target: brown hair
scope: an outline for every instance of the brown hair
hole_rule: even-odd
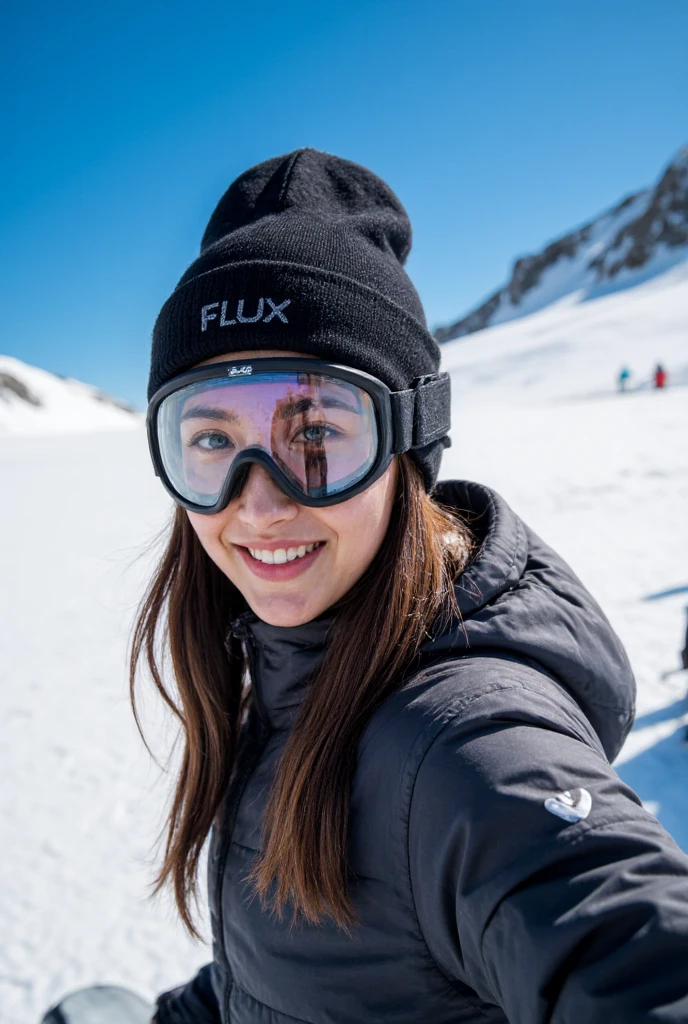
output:
[[[458,613],[453,584],[473,555],[473,535],[461,516],[441,507],[426,494],[418,466],[406,455],[399,457],[398,490],[386,536],[370,567],[336,606],[326,654],[308,692],[284,750],[265,813],[262,852],[250,876],[264,901],[275,880],[271,906],[279,913],[288,902],[294,912],[315,923],[327,915],[345,929],[355,920],[347,891],[346,846],[350,787],[359,739],[374,710],[399,686],[415,663],[423,638]],[[242,713],[251,695],[244,692],[245,665],[238,640],[224,641],[231,622],[245,606],[239,592],[204,552],[183,509],[177,508],[166,548],[140,607],[133,635],[130,662],[130,694],[136,723],[145,743],[136,704],[135,686],[138,664],[144,659],[161,696],[179,721],[184,741],[181,764],[167,821],[164,860],[151,888],[153,895],[170,881],[182,921],[192,936],[201,938],[190,917],[189,901],[197,896],[197,873],[201,850],[218,811],[233,768]],[[164,685],[162,664],[167,654],[177,688],[176,700]],[[375,644],[350,644],[351,636],[374,636]]]

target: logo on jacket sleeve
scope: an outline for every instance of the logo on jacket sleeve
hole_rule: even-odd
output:
[[[577,788],[559,793],[552,797],[547,798],[544,802],[545,808],[551,813],[570,823],[574,823],[586,818],[589,814],[592,806],[592,797],[588,790],[581,788]]]
[[[245,302],[244,298],[237,300],[235,312],[232,303],[232,313],[229,312],[229,301],[216,302],[205,305],[201,308],[201,332],[207,331],[209,322],[219,320],[219,327],[225,327],[235,325],[239,323],[256,323],[261,321],[266,324],[277,318],[284,323],[289,323],[284,311],[291,303],[292,299],[287,299],[277,304],[270,298],[260,297],[257,301],[255,314],[250,316],[245,315]],[[264,316],[266,312],[266,305],[270,311]],[[218,313],[213,311],[220,309],[219,318]]]

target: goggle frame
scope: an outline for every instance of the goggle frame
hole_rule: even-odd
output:
[[[224,510],[233,498],[240,493],[252,464],[261,464],[284,494],[306,507],[325,507],[341,503],[364,491],[383,474],[396,453],[392,398],[394,394],[385,384],[366,372],[318,359],[290,357],[271,357],[218,362],[187,371],[174,377],[155,392],[149,403],[146,420],[148,443],[155,473],[175,503],[198,514],[212,515]],[[217,500],[213,505],[201,505],[186,498],[174,487],[166,471],[160,449],[157,427],[157,413],[163,401],[171,394],[191,384],[208,380],[250,379],[259,374],[270,372],[311,373],[344,381],[358,387],[369,395],[374,407],[378,437],[377,453],[371,467],[357,483],[330,496],[313,497],[294,486],[264,447],[252,445],[244,449],[234,458]]]

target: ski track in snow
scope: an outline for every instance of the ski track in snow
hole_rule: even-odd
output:
[[[146,548],[169,516],[170,504],[150,468],[144,432],[140,429],[97,434],[0,438],[0,472],[6,488],[1,517],[3,583],[0,593],[0,764],[5,784],[0,792],[4,880],[0,900],[0,1024],[33,1024],[55,999],[82,984],[109,983],[132,987],[148,998],[187,979],[210,958],[209,946],[193,943],[182,930],[168,895],[145,900],[154,874],[156,834],[161,827],[172,778],[155,767],[138,736],[128,704],[126,653],[129,627],[155,555]],[[600,603],[627,647],[639,684],[638,719],[616,766],[683,848],[688,850],[688,755],[678,741],[688,714],[686,673],[661,674],[677,667],[688,602],[688,461],[686,457],[688,379],[684,379],[688,309],[688,266],[633,290],[588,303],[567,303],[445,346],[445,364],[452,372],[455,397],[453,446],[445,455],[442,476],[479,480],[497,489],[534,530],[565,557]],[[143,726],[158,758],[164,763],[174,736],[173,727],[144,679]],[[620,397],[612,386],[621,361],[635,369],[638,384],[660,358],[675,386],[662,393],[643,387]],[[201,871],[201,930],[209,938],[204,865]]]

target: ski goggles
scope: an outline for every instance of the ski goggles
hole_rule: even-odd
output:
[[[418,378],[409,390],[392,392],[386,385],[367,373],[317,359],[279,357],[239,362],[214,363],[179,375],[160,388],[151,399],[147,416],[148,439],[155,472],[176,503],[201,514],[216,514],[240,493],[252,463],[262,466],[286,495],[303,505],[318,507],[339,503],[359,493],[380,477],[396,454],[445,438],[449,428],[450,384],[446,372]]]

